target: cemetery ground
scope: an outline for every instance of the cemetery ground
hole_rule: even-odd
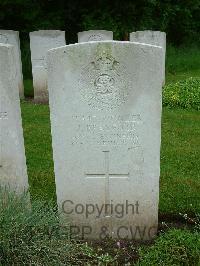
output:
[[[60,229],[55,208],[56,200],[50,125],[48,105],[36,104],[26,100],[21,103],[25,145],[31,197],[33,204],[32,213],[26,205],[26,197],[19,199],[13,195],[9,196],[10,206],[7,210],[1,209],[0,223],[2,227],[2,233],[0,239],[2,249],[0,259],[3,265],[17,265],[21,264],[46,265],[147,265],[200,265],[200,152],[199,145],[200,119],[199,110],[194,108],[184,108],[173,106],[164,106],[162,116],[161,174],[160,181],[159,224],[159,230],[157,238],[153,241],[145,244],[122,240],[104,240],[96,242],[78,242],[69,239],[68,227]],[[167,53],[167,73],[166,84],[173,84],[177,81],[191,77],[200,77],[200,53],[196,47],[177,49],[170,47]],[[25,96],[32,96],[31,80],[25,80]],[[1,192],[0,204],[4,204]]]

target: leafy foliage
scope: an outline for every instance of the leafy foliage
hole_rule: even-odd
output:
[[[82,14],[82,24],[85,30],[95,28],[112,29],[115,34],[115,38],[121,40],[127,38],[126,33],[137,30],[158,30],[167,32],[168,41],[179,45],[190,40],[194,41],[198,41],[197,30],[200,26],[198,18],[198,11],[200,7],[199,2],[195,0],[189,2],[185,1],[179,2],[171,1],[150,0],[146,1],[128,1],[122,2],[118,0],[110,3],[107,1],[99,1],[95,2],[96,7],[92,12],[88,10]]]
[[[0,0],[0,28],[7,28],[21,30],[25,33],[39,29],[53,29],[60,28],[70,32],[67,39],[70,42],[75,40],[76,32],[82,30],[97,27],[104,29],[108,28],[113,30],[116,34],[116,38],[123,38],[124,34],[128,31],[149,29],[166,31],[170,40],[178,44],[189,39],[199,39],[198,35],[200,24],[198,17],[200,9],[200,4],[198,0],[182,1],[175,1],[171,0],[165,1],[158,0],[136,1],[128,0],[124,1],[116,0],[115,1],[101,0],[94,1],[90,0],[85,1],[75,0],[63,0],[53,1],[45,0],[41,1],[37,0]]]
[[[200,110],[200,78],[194,78],[192,77],[185,80],[182,80],[176,83],[173,83],[168,85],[164,87],[163,92],[163,105],[171,107],[180,107],[188,109],[193,109]]]

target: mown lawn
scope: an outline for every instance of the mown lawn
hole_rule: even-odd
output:
[[[191,77],[200,77],[200,56],[199,47],[197,46],[185,46],[177,48],[174,47],[170,45],[167,46],[166,55],[166,84],[172,83],[181,80]]]
[[[23,102],[21,105],[25,144],[26,156],[28,171],[31,196],[44,200],[49,200],[51,199],[55,201],[56,198],[55,193],[55,181],[53,167],[53,159],[51,143],[51,134],[49,113],[49,109],[48,105],[37,105],[30,102]]]
[[[160,201],[160,213],[172,213],[177,214],[180,212],[195,212],[200,211],[200,152],[198,144],[200,141],[200,115],[198,111],[191,111],[179,109],[173,109],[163,108],[162,121],[162,136],[161,159]],[[55,188],[52,153],[49,114],[49,107],[46,105],[38,105],[28,102],[23,102],[21,106],[22,110],[23,124],[27,162],[31,192],[32,196],[48,200],[51,199],[55,200]]]
[[[199,146],[200,140],[200,113],[197,111],[192,111],[177,109],[171,109],[163,108],[162,127],[162,135],[161,158],[161,168],[160,191],[160,213],[171,213],[188,212],[200,211],[200,150]]]

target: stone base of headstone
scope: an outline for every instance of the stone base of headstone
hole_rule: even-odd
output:
[[[20,99],[24,100],[23,99],[25,98],[24,93],[24,86],[23,81],[22,81],[18,83],[19,91],[19,93]]]

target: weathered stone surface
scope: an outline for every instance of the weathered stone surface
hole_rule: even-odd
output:
[[[161,47],[129,42],[107,41],[109,42],[91,42],[66,46],[58,49],[53,49],[48,52],[48,77],[50,104],[50,111],[52,131],[52,140],[58,204],[64,218],[71,223],[73,232],[84,238],[105,238],[104,232],[114,238],[145,239],[152,238],[157,230],[160,163],[161,115],[162,67],[163,53]]]
[[[20,98],[24,99],[24,92],[23,79],[22,68],[21,55],[20,44],[19,33],[18,31],[8,30],[0,30],[0,43],[9,44],[14,46],[14,53],[16,64],[17,69],[18,85],[19,90]]]
[[[47,81],[46,58],[46,54],[48,50],[54,48],[58,47],[63,46],[66,44],[65,39],[65,33],[64,31],[54,30],[38,30],[40,31],[31,32],[30,35],[31,58],[32,62],[32,72],[33,76],[34,92],[34,100],[37,102],[48,102],[48,94]]]
[[[165,83],[165,63],[166,45],[166,34],[165,32],[155,31],[145,30],[147,31],[138,31],[130,33],[130,41],[132,42],[136,42],[149,44],[153,45],[160,46],[163,48],[163,58],[164,56],[163,65],[163,86]]]
[[[20,105],[18,87],[18,81],[16,61],[14,56],[15,52],[15,48],[13,46],[4,44],[0,44],[0,185],[3,186],[5,185],[9,187],[14,190],[20,191],[28,189],[28,181],[24,145],[22,125]]]
[[[79,43],[84,42],[96,41],[113,40],[113,33],[112,31],[100,30],[90,30],[88,31],[79,32],[78,35],[78,41]]]

